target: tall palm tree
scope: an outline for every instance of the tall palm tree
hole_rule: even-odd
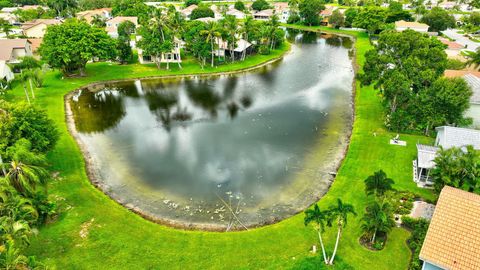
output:
[[[28,165],[18,161],[13,160],[10,164],[11,166],[7,173],[6,177],[9,181],[12,186],[20,193],[24,195],[32,195],[37,185],[42,185],[46,184],[47,176],[46,170],[40,167],[32,165]]]
[[[468,54],[469,60],[467,61],[467,65],[473,65],[477,70],[480,66],[480,48],[477,48],[476,52],[471,52]]]
[[[250,42],[249,33],[252,32],[252,31],[254,27],[254,20],[252,16],[248,16],[244,21],[243,26],[241,29],[241,33],[243,34],[245,41]],[[246,50],[243,50],[242,59],[242,61],[245,60],[246,56]]]
[[[225,28],[227,36],[228,44],[232,62],[236,61],[234,60],[235,56],[234,51],[236,44],[237,39],[236,36],[238,29],[238,25],[236,17],[232,15],[226,15],[224,19],[224,23],[223,27]]]
[[[383,170],[378,170],[380,171],[373,172],[375,173],[364,180],[365,186],[365,191],[367,195],[382,196],[386,193],[385,192],[393,189],[392,186],[394,183],[393,179],[388,178],[386,174]]]
[[[318,205],[316,203],[313,209],[306,209],[305,214],[304,222],[305,226],[306,226],[312,222],[316,223],[315,224],[315,230],[317,231],[320,243],[325,264],[328,264],[328,257],[327,257],[322,237],[322,233],[323,233],[325,228],[325,224],[328,218],[328,211],[321,211]]]
[[[354,209],[353,205],[347,203],[343,203],[341,199],[337,198],[337,205],[332,206],[329,210],[330,214],[329,219],[327,225],[331,226],[335,221],[338,228],[336,241],[334,250],[329,262],[330,265],[333,264],[334,259],[337,251],[339,242],[343,228],[345,228],[347,224],[347,219],[349,214],[357,215]]]
[[[376,236],[378,232],[383,232],[385,233],[391,230],[395,225],[395,222],[393,216],[392,209],[390,204],[386,202],[380,202],[374,201],[366,208],[366,212],[363,218],[364,223],[362,224],[362,228],[364,232],[371,235],[370,242],[373,244],[375,241]]]
[[[280,23],[277,15],[273,15],[268,23],[270,26],[269,38],[270,42],[270,50],[273,50],[275,45],[275,32]]]
[[[200,32],[202,35],[206,35],[206,39],[211,45],[211,67],[215,66],[214,65],[214,53],[216,45],[217,45],[216,40],[220,37],[220,33],[218,30],[218,25],[216,22],[212,21],[206,24],[206,29]]]

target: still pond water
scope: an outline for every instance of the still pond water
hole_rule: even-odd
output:
[[[259,225],[283,219],[303,209],[325,193],[329,186],[339,161],[346,148],[352,113],[352,82],[354,75],[350,58],[352,42],[349,38],[305,32],[288,32],[289,40],[294,43],[292,50],[282,61],[253,71],[233,75],[209,76],[168,79],[147,79],[104,84],[75,92],[70,102],[80,141],[88,151],[94,172],[105,192],[121,203],[138,209],[154,218],[198,226],[235,227]]]

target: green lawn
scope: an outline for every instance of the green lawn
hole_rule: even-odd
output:
[[[125,66],[102,63],[90,64],[87,69],[88,77],[78,79],[62,79],[58,72],[49,73],[45,81],[45,87],[37,91],[36,103],[45,108],[58,125],[62,135],[57,147],[48,155],[53,171],[61,172],[61,179],[52,183],[50,190],[52,196],[65,199],[62,203],[65,209],[56,221],[40,229],[38,236],[34,238],[28,252],[49,265],[61,269],[271,269],[300,268],[306,266],[306,260],[311,260],[309,250],[317,242],[316,232],[303,226],[303,214],[299,214],[276,224],[249,231],[222,233],[177,230],[149,222],[123,208],[91,185],[85,173],[83,158],[73,138],[68,134],[65,122],[63,96],[68,92],[89,82],[124,78],[226,71],[230,69],[239,69],[267,60],[270,56],[257,56],[242,63],[210,69],[201,70],[193,63],[185,63],[181,71],[174,65],[171,71],[157,70],[150,66],[133,65]],[[402,135],[401,139],[408,141],[408,147],[390,146],[387,141],[396,134],[388,133],[383,127],[380,100],[371,88],[359,88],[357,84],[356,101],[356,114],[351,144],[346,158],[331,189],[319,204],[324,207],[339,197],[355,205],[357,212],[362,213],[365,205],[363,179],[380,168],[387,172],[396,182],[395,188],[412,190],[427,198],[433,198],[432,193],[417,188],[413,182],[411,163],[415,153],[416,141],[427,142],[431,139],[419,136]],[[405,243],[410,233],[402,229],[394,229],[389,236],[386,248],[378,252],[369,251],[357,243],[361,234],[359,217],[350,219],[340,244],[338,255],[342,261],[356,269],[407,269],[411,254]],[[371,47],[366,34],[352,33],[357,39],[358,63],[363,64],[363,53]],[[23,100],[23,90],[18,86],[5,97],[10,100]],[[331,229],[326,232],[326,243],[329,250],[333,249],[335,232]],[[79,232],[91,221],[86,238],[81,238]],[[340,269],[339,264],[330,269]],[[276,51],[278,57],[283,51]]]

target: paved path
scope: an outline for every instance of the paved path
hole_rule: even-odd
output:
[[[479,43],[472,41],[467,37],[463,36],[463,34],[458,34],[456,29],[448,29],[444,31],[442,31],[442,33],[450,38],[456,40],[454,41],[464,46],[467,45],[466,49],[469,50],[473,51],[478,50],[476,49],[480,47],[480,43]]]

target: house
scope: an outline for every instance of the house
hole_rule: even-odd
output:
[[[226,15],[231,15],[236,17],[236,19],[244,19],[246,18],[246,14],[245,13],[234,8],[233,9],[229,9],[226,13]]]
[[[13,80],[14,79],[14,75],[12,71],[5,61],[4,60],[0,60],[0,89],[4,89],[7,88],[9,82]]]
[[[271,17],[275,14],[275,10],[273,9],[268,9],[260,11],[259,11],[253,14],[254,19],[259,20],[270,20]]]
[[[454,147],[461,148],[471,144],[475,150],[480,150],[480,130],[479,130],[446,126],[436,127],[437,135],[434,146],[425,145],[421,144],[417,144],[417,159],[413,161],[413,166],[414,182],[416,182],[418,186],[422,187],[434,185],[430,178],[430,172],[435,166],[434,160],[440,148],[447,149]]]
[[[7,64],[18,63],[20,62],[20,58],[27,56],[32,56],[32,52],[30,40],[29,42],[28,39],[0,39],[0,61],[5,61]]]
[[[290,15],[290,10],[287,2],[276,2],[272,4],[275,10],[275,15],[276,13],[279,17],[279,21],[283,23],[287,23],[288,19]]]
[[[448,1],[444,2],[441,3],[437,6],[446,10],[450,10],[454,8],[457,5],[456,2]]]
[[[18,21],[18,17],[14,14],[10,13],[2,13],[4,12],[0,13],[0,19],[2,19],[6,21],[10,24],[13,24],[17,22]]]
[[[194,4],[192,5],[191,5],[187,7],[180,11],[181,14],[187,19],[189,18],[193,10],[197,8],[198,6]]]
[[[112,9],[110,8],[99,8],[101,9],[89,10],[83,11],[76,14],[77,19],[81,20],[84,19],[87,23],[91,24],[91,23],[95,16],[100,16],[102,19],[107,20],[111,19],[112,17],[111,13]]]
[[[13,13],[21,8],[18,7],[5,7],[1,9],[1,12],[4,13]]]
[[[464,79],[470,87],[473,93],[470,99],[470,103],[473,104],[480,104],[480,78],[477,76],[471,74],[467,74],[463,76]]]
[[[447,53],[448,58],[452,59],[456,59],[461,61],[464,62],[466,61],[465,57],[461,54],[461,52],[465,47],[462,45],[458,43],[445,38],[438,38],[440,42],[441,42],[446,45],[447,45],[447,49],[445,49],[446,55]]]
[[[34,57],[39,58],[38,50],[43,40],[44,39],[39,38],[33,39],[35,38],[28,39],[31,45],[31,50]]]
[[[118,16],[106,21],[106,30],[108,34],[109,35],[114,38],[118,38],[118,26],[123,22],[128,21],[132,22],[135,26],[136,27],[138,27],[138,18],[133,16]]]
[[[321,24],[325,26],[327,26],[329,23],[329,19],[336,7],[330,6],[320,12],[319,15],[321,19]]]
[[[30,38],[43,38],[43,35],[44,36],[48,26],[61,24],[62,22],[61,20],[53,19],[36,19],[31,21],[23,23],[21,27],[22,29],[23,35]]]
[[[451,187],[445,186],[441,192],[431,221],[428,229],[418,258],[424,262],[422,270],[476,270],[480,269],[480,196],[476,194]]]
[[[181,39],[174,38],[174,47],[172,51],[168,53],[163,53],[157,60],[157,62],[164,63],[180,63],[182,62],[181,55],[181,50],[184,45],[184,41],[180,40]],[[138,49],[138,55],[139,63],[142,64],[155,63],[155,56],[149,55],[144,55],[142,49]]]
[[[28,10],[33,10],[42,9],[46,11],[47,10],[49,10],[49,7],[45,6],[37,5],[25,5],[21,7],[20,8],[20,9],[25,11]]]
[[[423,33],[427,33],[428,31],[429,26],[426,24],[415,22],[409,22],[403,20],[399,21],[396,21],[395,24],[395,30],[400,32],[409,29],[419,32]]]
[[[239,39],[236,43],[236,47],[233,50],[234,58],[236,59],[240,59],[244,54],[248,54],[251,50],[253,45],[249,42],[243,39]],[[216,38],[216,42],[218,46],[217,50],[215,50],[214,55],[221,57],[231,57],[230,50],[231,52],[228,42],[220,38]]]
[[[203,17],[205,18],[199,18],[194,20],[196,21],[200,21],[204,23],[213,22],[219,21],[218,20],[218,19],[210,17]]]

